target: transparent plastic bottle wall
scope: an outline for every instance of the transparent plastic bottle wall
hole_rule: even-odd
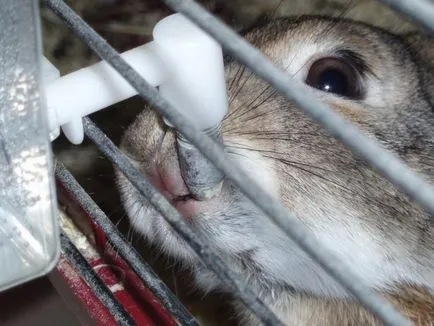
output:
[[[0,7],[0,261],[2,265],[0,269],[0,291],[14,286],[48,273],[55,265],[59,256],[59,237],[56,219],[57,208],[54,183],[53,166],[47,116],[41,91],[41,77],[42,55],[38,1],[28,0],[0,0]]]

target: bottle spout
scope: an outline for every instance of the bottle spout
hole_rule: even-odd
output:
[[[221,123],[228,110],[228,105],[222,48],[216,41],[187,18],[181,14],[175,14],[159,22],[155,28],[153,34],[155,43],[162,59],[170,68],[167,72],[167,79],[160,85],[159,90],[166,100],[187,117],[199,129],[219,143],[223,145]],[[224,175],[194,146],[182,135],[178,133],[178,138],[177,142],[181,174],[192,196],[198,200],[206,200],[218,195],[222,187]],[[166,124],[172,126],[170,121],[165,120]]]

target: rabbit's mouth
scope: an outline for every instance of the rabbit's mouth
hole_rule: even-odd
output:
[[[206,209],[206,203],[195,200],[192,195],[187,192],[183,191],[177,191],[177,189],[183,189],[185,185],[183,181],[179,182],[179,179],[171,178],[172,174],[167,174],[159,172],[155,175],[151,176],[150,181],[165,198],[169,201],[171,205],[175,207],[180,214],[185,218],[189,219],[199,214],[204,212]]]
[[[157,189],[177,210],[184,218],[190,219],[200,214],[205,213],[213,200],[199,201],[194,199],[194,198],[190,193],[181,175],[178,159],[175,155],[170,157],[158,158],[154,163],[151,169],[150,181]]]

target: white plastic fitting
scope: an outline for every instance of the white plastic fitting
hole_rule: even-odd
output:
[[[155,87],[159,86],[162,94],[175,108],[185,114],[200,129],[204,130],[219,124],[227,112],[227,101],[222,52],[220,45],[204,32],[181,14],[175,14],[165,18],[154,27],[154,41],[121,54],[122,58],[129,64],[150,84]],[[83,117],[133,96],[137,94],[136,90],[118,73],[105,61],[79,70],[54,80],[50,77],[45,83],[45,95],[49,118],[49,124],[54,138],[57,134],[60,126],[68,139],[75,144],[83,142],[83,134],[82,117]],[[44,62],[43,75],[48,76],[53,72],[53,66]]]
[[[159,88],[162,95],[176,109],[186,114],[192,123],[201,130],[207,130],[218,125],[226,114],[228,109],[223,58],[221,46],[214,39],[199,28],[183,15],[177,14],[161,20],[155,27],[153,31],[154,40],[162,61],[166,62],[167,72],[166,78]],[[169,125],[171,121],[166,121]]]
[[[227,112],[228,107],[226,91],[223,56],[220,45],[210,36],[204,32],[184,16],[180,15],[175,15],[162,20],[155,27],[153,33],[154,41],[161,54],[161,58],[170,68],[167,72],[168,77],[159,88],[161,93],[175,109],[187,114],[190,122],[220,143],[222,143],[220,124]],[[191,144],[184,136],[178,133],[177,142],[181,174],[192,196],[198,200],[206,200],[215,196],[221,191],[224,175],[209,162],[196,147]],[[170,121],[165,120],[166,124],[171,126]]]
[[[88,67],[77,70],[45,85],[45,90],[46,104],[48,109],[50,130],[54,131],[61,127],[67,138],[74,144],[80,144],[83,140],[83,128],[81,120],[83,117],[88,115],[136,95],[137,91],[113,68],[107,62],[103,61]],[[123,59],[127,62],[149,83],[153,86],[158,86],[163,81],[163,70],[157,56],[153,51],[153,42],[152,42],[127,51],[122,54]]]
[[[56,80],[60,78],[60,73],[58,69],[50,62],[44,57],[42,56],[42,84],[45,86]],[[57,138],[60,134],[60,129],[59,127],[55,128],[50,128],[50,140],[53,140]],[[55,112],[50,112],[49,110],[49,118],[53,115],[55,115]],[[50,110],[50,108],[47,109]]]

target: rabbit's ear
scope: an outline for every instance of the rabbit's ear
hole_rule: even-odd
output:
[[[422,79],[423,87],[428,95],[431,101],[430,101],[434,106],[434,37],[427,34],[422,33],[418,32],[414,32],[404,35],[405,40],[406,40],[416,57],[417,62],[420,68],[420,72]]]

